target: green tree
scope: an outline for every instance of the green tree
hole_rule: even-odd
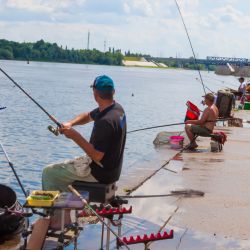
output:
[[[9,59],[7,60],[13,59],[13,53],[7,49],[1,49],[0,47],[0,59]]]

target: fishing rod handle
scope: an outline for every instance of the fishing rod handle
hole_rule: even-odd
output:
[[[82,200],[84,204],[87,204],[87,202],[82,196],[76,189],[74,189],[72,185],[68,185],[69,190]]]
[[[54,116],[50,115],[49,116],[49,117],[60,129],[63,125],[59,122],[58,121]]]

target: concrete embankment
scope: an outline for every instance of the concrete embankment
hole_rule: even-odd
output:
[[[164,194],[176,189],[191,189],[203,191],[206,194],[202,197],[183,197],[185,196],[137,199],[131,200],[134,210],[133,215],[143,218],[147,218],[152,222],[159,225],[159,229],[166,230],[175,229],[175,236],[173,240],[162,241],[157,243],[152,243],[150,249],[242,249],[250,249],[250,188],[249,184],[250,176],[250,156],[249,152],[250,140],[250,128],[222,127],[218,127],[215,129],[223,131],[228,135],[228,140],[225,145],[222,152],[218,152],[214,153],[210,152],[210,139],[206,138],[198,138],[199,149],[195,152],[184,152],[174,157],[166,167],[178,173],[166,171],[162,169],[147,181],[138,189],[132,195],[141,194]],[[245,111],[239,111],[236,115],[249,121],[250,113]]]
[[[198,190],[204,192],[204,196],[186,196],[180,195],[152,198],[129,199],[129,203],[126,207],[133,206],[132,216],[124,215],[122,236],[140,235],[174,230],[174,239],[152,242],[149,247],[153,250],[177,249],[181,250],[228,249],[250,249],[250,187],[249,183],[250,177],[250,156],[249,152],[250,140],[250,131],[249,124],[244,124],[245,127],[217,127],[216,130],[225,132],[228,137],[222,152],[210,152],[210,139],[199,137],[198,141],[199,147],[197,151],[179,153],[179,151],[170,149],[168,145],[157,149],[157,158],[140,162],[141,167],[139,171],[132,172],[128,175],[124,174],[119,183],[118,194],[124,194],[124,187],[130,191],[132,195],[145,195],[170,194],[174,190]],[[78,249],[99,249],[100,243],[101,228],[100,224],[85,226],[78,240]],[[235,116],[250,122],[250,111],[238,111]],[[144,249],[142,244],[130,245],[130,249]],[[115,249],[115,238],[111,236],[111,249]],[[73,249],[72,246],[66,249]]]
[[[140,235],[174,230],[174,239],[152,242],[149,247],[156,250],[175,249],[183,250],[222,249],[250,249],[250,188],[249,184],[250,174],[249,154],[250,138],[250,128],[226,127],[217,127],[216,130],[226,132],[228,139],[221,152],[210,152],[210,139],[198,137],[199,149],[194,152],[183,152],[182,154],[165,146],[159,150],[159,161],[148,162],[144,166],[144,171],[135,173],[131,180],[124,175],[119,184],[121,193],[124,187],[134,191],[130,195],[145,195],[170,194],[174,190],[198,190],[204,192],[204,196],[183,196],[179,195],[162,197],[129,199],[129,203],[133,208],[133,216],[125,216],[123,223],[123,235],[127,237],[131,235]],[[86,227],[85,233],[79,238],[80,242],[86,242],[89,235],[99,236],[97,227]],[[250,121],[250,111],[238,111],[234,116]],[[143,245],[130,245],[131,249],[142,249]],[[148,164],[154,164],[154,169],[146,170]],[[113,237],[112,246],[114,250],[115,241]],[[98,243],[94,244],[98,248]],[[162,167],[166,162],[166,166]]]

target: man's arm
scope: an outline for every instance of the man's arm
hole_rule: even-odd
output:
[[[63,124],[65,128],[66,127],[70,127],[69,128],[74,126],[77,125],[83,125],[92,121],[92,119],[90,115],[90,113],[83,113],[77,116],[73,119]]]
[[[81,136],[81,134],[76,131],[76,130],[72,128],[67,128],[65,127],[60,129],[63,134],[67,137],[73,140],[77,145],[81,147],[92,160],[96,162],[100,162],[102,159],[104,155],[104,153],[99,151],[94,148],[92,144],[88,142],[85,138]]]

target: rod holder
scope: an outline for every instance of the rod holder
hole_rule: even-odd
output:
[[[110,208],[108,209],[104,208],[100,210],[98,209],[96,209],[96,211],[99,215],[103,216],[108,215],[123,214],[131,214],[132,212],[132,206],[128,207],[130,208],[124,208],[126,207],[120,208]]]
[[[145,234],[142,236],[138,235],[136,236],[122,237],[123,242],[120,241],[117,238],[117,244],[120,246],[122,246],[124,241],[124,243],[125,243],[128,245],[143,243],[146,244],[149,242],[156,241],[160,240],[173,239],[174,235],[174,231],[172,230],[168,233],[165,231],[162,233],[159,232],[155,234],[153,233],[152,233],[149,235]]]
[[[127,214],[131,214],[132,212],[132,206],[128,207],[130,208],[124,208],[126,207],[120,208],[113,208],[105,209],[107,208],[98,209],[98,208],[95,210],[97,214],[103,217],[110,215],[116,215]],[[78,213],[78,217],[87,217],[89,216],[84,210]]]

